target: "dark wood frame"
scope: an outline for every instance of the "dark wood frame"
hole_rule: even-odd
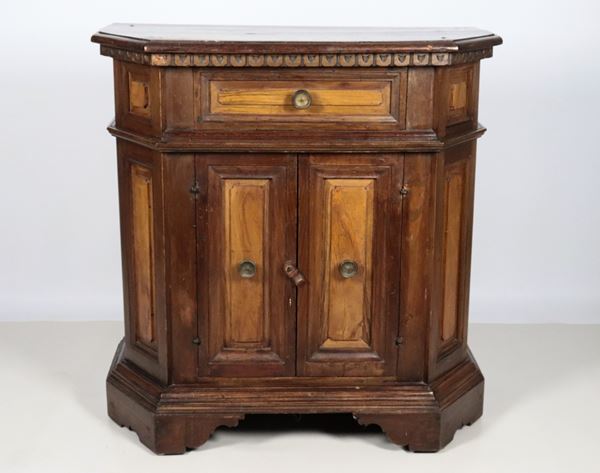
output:
[[[218,425],[233,426],[248,413],[350,412],[363,424],[379,424],[392,441],[416,451],[437,451],[449,442],[458,428],[482,416],[484,379],[467,346],[468,311],[476,142],[485,130],[477,121],[479,64],[501,40],[497,37],[473,32],[474,38],[421,42],[320,44],[190,43],[122,37],[104,32],[94,36],[105,54],[114,58],[116,119],[108,129],[117,139],[126,333],[117,351],[107,379],[109,416],[136,431],[143,443],[157,453],[178,453],[203,444]],[[342,350],[308,363],[316,347],[309,330],[317,315],[308,301],[317,282],[311,272],[311,249],[316,237],[314,218],[320,211],[320,195],[314,181],[317,172],[323,178],[374,179],[376,212],[372,308],[377,326],[372,360],[363,353]],[[273,211],[275,239],[268,270],[281,289],[277,292],[288,305],[275,319],[271,339],[283,363],[260,359],[259,353],[240,353],[225,363],[210,362],[219,347],[218,313],[210,314],[209,297],[220,293],[214,274],[221,248],[214,230],[220,195],[214,184],[231,177],[273,179],[279,207]],[[376,80],[391,81],[396,122],[319,120],[198,120],[206,111],[206,82],[212,78],[311,81]],[[142,166],[152,186],[150,259],[152,282],[152,321],[137,309],[136,293],[131,176],[131,165]],[[147,84],[149,111],[130,111],[129,77]],[[464,81],[464,115],[453,122],[449,103],[452,83]],[[287,259],[309,278],[304,286],[295,287],[276,266]],[[139,343],[139,324],[151,323],[156,337],[149,343]],[[208,169],[220,169],[221,178],[208,180]],[[443,341],[442,326],[455,331]],[[447,193],[447,183],[453,179],[457,190]]]

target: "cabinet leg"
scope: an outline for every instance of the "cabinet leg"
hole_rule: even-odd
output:
[[[121,426],[126,427],[136,432],[141,442],[156,454],[181,454],[187,450],[199,447],[207,441],[215,430],[220,426],[235,427],[244,416],[243,414],[158,414],[138,401],[127,395],[109,382],[107,387],[108,401],[108,413],[111,419]]]
[[[392,442],[414,452],[434,452],[440,450],[440,429],[439,414],[403,414],[399,415],[389,414],[354,414],[360,424],[365,426],[373,424],[378,425]]]
[[[440,403],[442,407],[436,412],[396,414],[387,414],[355,413],[354,416],[361,425],[366,425],[376,424],[383,430],[391,441],[413,452],[436,452],[446,446],[453,438],[456,431],[465,425],[471,425],[482,415],[483,405],[483,391],[484,385],[483,380],[453,402],[448,404],[444,402]]]

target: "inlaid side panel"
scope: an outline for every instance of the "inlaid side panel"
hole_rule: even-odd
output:
[[[324,267],[330,269],[325,272],[325,297],[322,309],[327,318],[321,348],[359,348],[368,349],[370,345],[372,274],[374,194],[374,179],[326,179],[325,184],[324,229],[326,246]],[[356,275],[344,278],[340,273],[340,266],[346,264],[356,263]]]
[[[200,289],[199,302],[200,376],[274,376],[294,374],[295,312],[295,290],[283,271],[283,265],[287,260],[296,261],[296,157],[291,155],[196,155],[196,167],[200,191],[197,209],[199,244],[198,248]]]
[[[115,102],[115,124],[120,129],[146,135],[150,134],[157,135],[161,129],[161,108],[160,79],[161,71],[156,68],[114,60]]]
[[[445,210],[443,271],[444,277],[443,290],[443,308],[441,322],[441,338],[444,343],[458,339],[458,311],[459,295],[461,244],[463,221],[465,186],[465,165],[454,165],[448,169],[445,179],[445,198],[446,206]]]
[[[462,133],[478,128],[478,99],[479,63],[474,63],[436,69],[435,73],[436,105],[434,129],[442,136]]]
[[[435,254],[437,267],[432,325],[430,329],[430,345],[432,350],[430,354],[430,376],[438,375],[462,361],[466,355],[472,227],[475,160],[475,141],[449,148],[440,157],[440,171],[438,175],[438,186]]]
[[[376,376],[391,375],[395,372],[397,355],[398,301],[400,234],[402,155],[352,156],[312,155],[300,161],[300,268],[307,277],[307,285],[299,288],[299,317],[298,372],[307,376]]]
[[[131,201],[132,217],[131,221],[133,241],[132,249],[133,253],[133,267],[134,293],[136,309],[135,320],[135,333],[136,341],[145,345],[155,351],[155,338],[154,287],[155,275],[153,265],[154,256],[153,211],[152,203],[153,199],[153,190],[151,169],[137,163],[131,165]]]
[[[474,65],[467,65],[448,70],[448,79],[447,126],[453,126],[465,122],[474,120],[474,106],[477,106],[472,102],[476,99],[473,95],[474,87],[473,81],[474,75]]]
[[[165,265],[161,154],[140,146],[119,140],[117,145],[119,172],[119,190],[123,268],[126,338],[125,357],[131,362],[163,382],[167,382],[167,347],[165,276]]]
[[[269,259],[265,257],[265,251],[269,246],[268,223],[269,199],[271,192],[269,179],[226,179],[223,183],[223,194],[225,265],[226,316],[225,341],[225,348],[263,348],[268,346],[269,311],[264,297],[269,294],[269,282],[265,276],[269,274]],[[244,270],[244,264],[248,269]]]
[[[128,74],[129,98],[129,112],[144,117],[150,117],[150,98],[149,83],[146,78],[140,78],[136,75],[130,72]]]

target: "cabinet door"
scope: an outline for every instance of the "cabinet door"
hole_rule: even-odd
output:
[[[196,165],[199,194],[197,209],[198,223],[199,295],[199,367],[200,375],[244,377],[293,375],[295,371],[295,291],[283,271],[285,260],[296,261],[296,157],[291,155],[221,155],[198,155]]]
[[[300,218],[299,249],[300,269],[305,272],[308,283],[298,291],[299,314],[298,373],[307,376],[394,376],[397,360],[397,348],[395,344],[398,333],[398,291],[400,271],[399,257],[401,247],[400,228],[403,155],[312,155],[300,158]]]

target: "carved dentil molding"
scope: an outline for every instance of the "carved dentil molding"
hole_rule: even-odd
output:
[[[105,46],[101,46],[101,54],[122,61],[154,66],[187,67],[259,67],[282,68],[311,67],[394,67],[417,66],[445,66],[478,61],[492,56],[492,48],[460,53],[427,53],[421,52],[405,53],[368,53],[318,54],[150,54],[124,50]]]

